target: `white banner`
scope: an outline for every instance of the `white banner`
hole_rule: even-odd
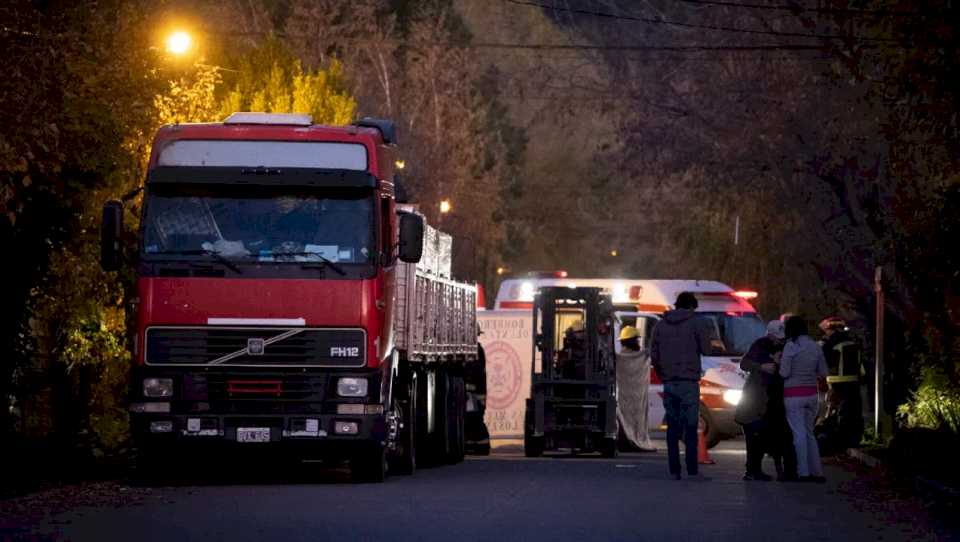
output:
[[[504,310],[500,311],[478,311],[478,322],[483,333],[479,338],[486,355],[487,401],[485,419],[491,438],[491,447],[523,444],[525,402],[530,395],[531,375],[531,361],[533,353],[532,336],[532,316],[531,311]]]

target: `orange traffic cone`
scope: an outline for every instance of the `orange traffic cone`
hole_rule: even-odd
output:
[[[698,428],[698,463],[703,465],[714,464],[716,463],[709,455],[704,433],[702,428]]]

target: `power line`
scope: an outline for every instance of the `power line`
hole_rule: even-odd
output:
[[[796,51],[823,51],[822,45],[795,43],[773,43],[754,45],[650,45],[628,44],[603,45],[583,44],[515,43],[493,42],[425,42],[391,39],[378,39],[333,37],[328,41],[355,44],[395,45],[412,48],[427,47],[468,50],[473,49],[550,51],[621,51],[644,52],[708,52],[712,51],[729,52]],[[235,37],[257,37],[271,35],[282,38],[317,39],[316,35],[279,33],[260,31],[236,31],[203,29],[205,34]]]
[[[755,4],[716,0],[675,0],[685,3],[710,6],[779,11],[785,11],[797,14],[802,13],[841,14],[869,16],[888,16],[907,17],[937,15],[941,15],[945,12],[898,11],[894,10],[873,10],[842,8],[822,8],[801,6],[800,4],[781,5],[773,4]]]
[[[750,29],[680,22],[663,19],[621,15],[605,12],[565,7],[552,6],[527,0],[503,0],[509,3],[531,7],[537,7],[542,9],[567,12],[597,17],[640,22],[651,24],[658,24],[695,29],[708,30],[738,33],[784,37],[797,37],[811,39],[850,40],[884,42],[895,42],[899,41],[891,38],[877,38],[862,36],[847,36],[827,34],[817,34]]]

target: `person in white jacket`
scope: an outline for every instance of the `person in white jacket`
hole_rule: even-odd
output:
[[[624,326],[620,334],[621,352],[617,356],[617,384],[618,392],[617,415],[621,431],[626,440],[625,447],[653,453],[656,449],[649,436],[648,418],[649,407],[648,398],[651,365],[648,353],[641,350],[638,330],[632,326]]]
[[[784,347],[779,371],[784,380],[784,402],[787,420],[793,434],[797,461],[797,473],[801,481],[825,482],[817,441],[814,434],[814,426],[818,411],[818,381],[827,376],[827,368],[822,349],[808,334],[806,322],[801,316],[790,316],[785,323],[785,333],[787,341]]]

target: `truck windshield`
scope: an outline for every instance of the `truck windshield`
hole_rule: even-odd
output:
[[[716,324],[719,336],[723,343],[723,352],[716,352],[715,355],[736,356],[741,356],[747,352],[752,343],[766,333],[765,323],[754,313],[705,312],[700,314],[709,318]]]
[[[369,263],[375,251],[373,215],[373,195],[369,190],[339,191],[284,186],[272,187],[224,185],[204,186],[163,185],[148,187],[143,214],[143,253],[145,258],[208,257],[212,255],[234,261],[297,262]]]

